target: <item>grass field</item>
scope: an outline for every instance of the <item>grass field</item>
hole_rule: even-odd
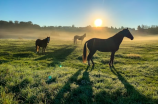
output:
[[[63,103],[67,104],[80,104],[78,103],[87,104],[146,104],[154,104],[158,103],[158,40],[148,40],[140,41],[136,40],[130,41],[123,41],[120,47],[120,49],[116,52],[114,62],[114,68],[110,68],[108,64],[110,57],[110,53],[105,53],[97,51],[93,58],[95,63],[95,67],[87,67],[87,63],[83,65],[82,58],[83,44],[73,45],[71,41],[51,40],[46,50],[46,55],[38,54],[35,53],[35,40],[21,40],[5,39],[1,39],[0,42],[0,103],[4,104],[29,103],[41,104],[45,103],[59,104]]]

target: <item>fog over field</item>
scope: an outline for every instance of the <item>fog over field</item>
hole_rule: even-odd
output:
[[[56,40],[69,40],[67,41],[71,40],[73,41],[75,35],[79,35],[80,36],[84,34],[85,33],[86,33],[86,36],[84,40],[85,41],[92,38],[100,38],[105,39],[110,37],[116,34],[118,32],[110,32],[102,30],[94,31],[91,32],[91,31],[86,32],[87,31],[83,32],[84,31],[80,32],[71,32],[55,30],[44,30],[28,29],[17,29],[13,30],[15,29],[10,30],[4,29],[0,29],[0,39],[32,39],[34,40],[39,39],[43,39],[47,37],[48,36],[50,36],[51,40],[51,41]],[[154,34],[143,33],[139,33],[134,31],[131,31],[131,32],[134,37],[134,41],[152,40],[156,40],[158,39],[158,35],[156,34],[152,35]],[[124,41],[129,41],[129,39],[128,38],[124,38]]]

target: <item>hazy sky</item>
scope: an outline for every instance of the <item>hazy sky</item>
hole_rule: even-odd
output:
[[[10,21],[8,20],[16,21],[14,20],[23,21],[31,21],[35,24],[39,24],[41,26],[72,26],[73,24],[77,27],[83,26],[87,26],[89,25],[94,26],[94,23],[95,19],[99,18],[103,20],[103,25],[101,26],[107,26],[120,27],[122,26],[135,28],[139,25],[143,25],[142,24],[151,26],[152,25],[158,25],[158,0],[0,0],[0,20]]]

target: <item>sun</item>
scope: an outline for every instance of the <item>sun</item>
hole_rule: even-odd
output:
[[[96,19],[95,22],[94,22],[96,27],[98,27],[102,25],[102,20],[100,19]]]

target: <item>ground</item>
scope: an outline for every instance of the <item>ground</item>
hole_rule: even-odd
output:
[[[39,104],[46,103],[58,104],[62,103],[77,104],[81,103],[88,104],[106,103],[115,104],[129,104],[127,103],[134,104],[142,104],[147,103],[154,104],[158,103],[158,44],[157,40],[136,40],[130,41],[124,40],[120,46],[120,49],[116,52],[114,62],[114,67],[109,68],[108,64],[110,57],[110,53],[106,52],[101,52],[97,51],[93,58],[95,64],[94,68],[91,66],[87,68],[87,62],[85,65],[82,61],[83,44],[73,45],[73,41],[51,40],[47,47],[45,55],[35,53],[35,40],[15,39],[0,39],[0,103],[8,104],[9,103],[41,103]]]

